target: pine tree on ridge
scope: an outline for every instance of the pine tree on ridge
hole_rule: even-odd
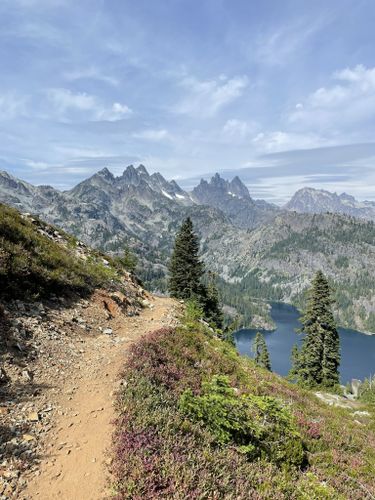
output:
[[[259,332],[257,332],[253,343],[254,360],[256,364],[265,369],[271,371],[271,363],[269,354],[267,346],[263,335]]]
[[[302,346],[297,356],[295,348],[292,353],[298,366],[294,366],[291,371],[291,375],[296,377],[298,381],[306,385],[311,386],[322,385],[328,387],[332,387],[339,383],[340,346],[339,341],[339,336],[332,311],[333,298],[332,297],[332,292],[327,279],[321,271],[318,271],[313,279],[311,287],[308,293],[307,306],[301,320],[302,325],[301,332],[305,334],[302,342]]]

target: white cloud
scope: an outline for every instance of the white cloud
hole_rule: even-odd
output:
[[[4,94],[0,94],[0,120],[10,120],[17,117],[26,115],[27,111],[26,107],[28,98],[24,97],[17,96],[12,93],[8,93]]]
[[[198,115],[203,116],[210,116],[214,115],[223,107],[236,99],[242,95],[244,90],[248,85],[248,78],[245,76],[239,76],[229,79],[223,74],[216,80],[211,80],[201,81],[193,77],[186,77],[179,83],[188,90],[188,94],[176,108],[175,111],[182,114]]]
[[[256,135],[252,140],[253,145],[257,148],[259,152],[268,153],[291,150],[315,148],[313,147],[328,145],[328,142],[324,140],[316,134],[295,133],[282,131],[272,131],[270,132],[262,132]]]
[[[63,73],[64,79],[68,81],[76,81],[84,79],[90,79],[104,82],[110,85],[115,86],[119,86],[119,80],[111,75],[104,74],[97,68],[93,66],[85,69],[80,69],[71,71],[67,71]]]
[[[28,166],[31,168],[39,171],[40,170],[44,170],[50,168],[52,165],[48,163],[41,161],[34,161],[36,160],[22,158],[21,160]]]
[[[96,98],[86,93],[74,93],[68,89],[62,88],[56,88],[48,90],[48,97],[51,102],[55,105],[58,110],[63,113],[69,109],[76,109],[86,111],[95,110],[97,107]]]
[[[95,121],[117,121],[124,118],[132,112],[130,108],[127,106],[118,102],[113,103],[110,107],[103,106],[96,97],[83,92],[79,93],[75,93],[68,89],[62,88],[56,88],[54,89],[50,89],[47,93],[48,98],[54,106],[60,117],[64,119],[68,118],[70,112],[86,112],[90,120]]]
[[[160,129],[156,130],[148,129],[150,130],[145,130],[137,132],[136,132],[132,134],[134,138],[141,139],[158,142],[163,140],[170,139],[171,137],[169,133],[166,129]]]
[[[115,102],[110,109],[97,109],[97,120],[113,121],[117,121],[124,118],[128,115],[132,113],[131,109],[127,106],[121,103]]]
[[[231,139],[235,138],[240,139],[246,139],[250,137],[250,135],[254,133],[258,126],[255,122],[251,122],[235,119],[229,119],[224,125],[222,131],[224,137]]]
[[[361,64],[355,67],[335,72],[332,76],[333,85],[319,88],[309,95],[304,102],[298,104],[289,116],[289,123],[294,124],[308,128],[317,128],[324,129],[328,132],[352,128],[358,130],[358,126],[365,125],[369,120],[373,121],[375,117],[375,68],[367,68]]]
[[[319,31],[326,25],[329,19],[318,18],[314,20],[310,19],[301,19],[282,26],[278,29],[274,29],[270,32],[263,33],[259,36],[256,44],[255,57],[262,64],[266,64],[272,66],[280,66],[288,63],[294,54],[303,50],[307,42]],[[250,53],[250,57],[254,57],[254,53]]]

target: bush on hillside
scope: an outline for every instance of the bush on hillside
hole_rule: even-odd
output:
[[[238,395],[235,389],[230,386],[229,377],[217,375],[213,377],[209,382],[203,383],[201,395],[195,396],[189,388],[181,396],[179,402],[179,408],[191,420],[199,423],[211,432],[217,442],[222,445],[231,443],[235,444],[240,452],[246,454],[249,459],[253,459],[263,456],[278,464],[291,465],[301,465],[304,459],[304,453],[300,436],[289,410],[274,398],[249,394]]]
[[[95,287],[110,283],[111,279],[116,279],[117,273],[114,267],[105,264],[102,255],[93,251],[84,259],[78,257],[74,251],[76,247],[74,239],[64,234],[65,245],[60,244],[46,236],[41,228],[48,226],[38,221],[36,226],[27,218],[22,217],[17,210],[8,207],[0,203],[0,279],[1,283],[0,294],[7,297],[46,296],[52,293],[62,293],[69,291],[89,292]]]
[[[235,499],[299,500],[342,499],[363,500],[366,490],[375,495],[375,427],[372,423],[360,425],[348,410],[330,407],[321,402],[312,394],[256,366],[252,360],[238,355],[233,347],[219,339],[199,321],[194,320],[194,311],[189,310],[187,324],[175,329],[165,328],[147,335],[133,346],[123,373],[123,384],[118,397],[118,416],[114,438],[114,459],[111,466],[114,496],[118,500],[133,499],[152,500],[165,498],[182,499]]]

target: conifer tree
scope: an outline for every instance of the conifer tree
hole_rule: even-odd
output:
[[[307,306],[304,314],[301,319],[302,325],[301,331],[305,334],[302,344],[302,348],[298,355],[298,380],[310,386],[317,385],[334,386],[339,380],[339,374],[338,370],[340,362],[339,342],[339,338],[332,311],[333,300],[329,283],[321,271],[318,271],[313,279],[311,288],[308,294]]]
[[[290,361],[291,359],[291,369],[289,370],[288,379],[292,381],[297,381],[299,377],[300,365],[299,367],[300,352],[297,345],[295,343],[292,348]]]
[[[123,255],[124,256],[120,257],[120,261],[123,265],[129,272],[134,273],[137,265],[138,260],[136,256],[128,246],[125,246],[124,250]]]
[[[207,285],[202,285],[200,291],[200,296],[198,298],[204,310],[206,320],[210,323],[214,323],[215,327],[222,330],[224,319],[222,309],[220,305],[219,293],[217,287],[215,283],[215,274],[209,271],[208,276],[209,281]]]
[[[180,299],[188,299],[199,296],[201,291],[201,279],[204,272],[204,267],[198,256],[199,246],[199,242],[197,237],[193,231],[193,225],[191,219],[187,218],[183,223],[179,231],[176,236],[173,252],[169,267],[169,279],[168,288],[171,296]]]
[[[266,343],[263,335],[259,332],[257,332],[253,344],[254,360],[256,364],[270,371],[271,371],[271,365],[270,358]]]

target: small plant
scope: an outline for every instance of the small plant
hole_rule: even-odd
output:
[[[247,394],[238,395],[234,388],[230,386],[229,377],[217,375],[213,377],[210,381],[203,384],[201,395],[195,396],[189,388],[180,396],[179,408],[191,421],[199,422],[213,434],[217,443],[222,445],[232,443],[236,445],[240,451],[252,459],[263,455],[278,464],[291,465],[301,465],[304,459],[304,454],[301,439],[291,414],[279,401],[272,397]]]
[[[186,302],[186,303],[184,316],[183,321],[185,325],[193,324],[204,317],[204,313],[202,308],[197,300],[193,299],[190,300]]]
[[[359,399],[364,402],[373,405],[375,405],[375,376],[371,377],[371,375],[369,378],[364,380],[363,384],[360,386],[359,395]]]
[[[138,258],[128,246],[125,246],[123,253],[124,254],[116,259],[120,264],[122,266],[128,271],[132,273],[134,273],[136,269],[138,261]]]
[[[257,365],[267,370],[271,371],[271,363],[269,354],[267,346],[263,335],[259,332],[257,332],[253,344],[252,348],[254,353],[254,360]]]

